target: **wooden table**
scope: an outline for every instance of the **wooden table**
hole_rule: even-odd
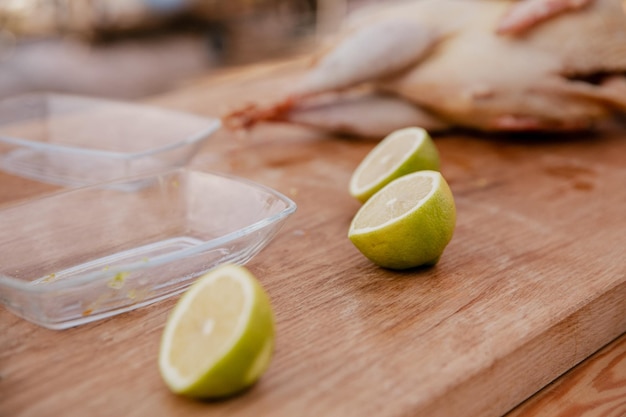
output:
[[[331,137],[295,126],[260,126],[243,139],[223,130],[191,163],[196,168],[229,172],[269,185],[292,197],[300,207],[273,242],[248,264],[271,295],[277,320],[277,345],[272,364],[259,383],[243,395],[223,402],[197,402],[172,395],[161,381],[156,364],[160,335],[175,298],[109,319],[63,331],[45,330],[0,309],[0,416],[219,416],[500,416],[621,416],[626,414],[626,336],[620,336],[626,329],[626,188],[626,132],[617,128],[598,135],[520,137],[450,134],[436,138],[443,162],[442,170],[455,195],[459,217],[454,238],[436,267],[396,273],[373,266],[351,245],[346,236],[349,222],[360,205],[346,193],[350,174],[375,143]],[[147,102],[205,115],[218,115],[233,104],[277,96],[294,74],[291,65],[278,65],[214,75]],[[5,204],[51,191],[55,188],[0,173],[0,203]]]

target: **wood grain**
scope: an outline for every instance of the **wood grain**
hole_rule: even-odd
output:
[[[539,417],[573,417],[577,416],[594,417],[620,417],[626,415],[626,334],[622,336],[607,346],[577,367],[570,371],[510,413],[506,417],[524,417],[528,416]]]
[[[170,395],[159,377],[156,362],[160,334],[174,299],[103,321],[60,332],[41,329],[0,309],[0,416],[166,415],[299,416],[501,416],[626,331],[625,203],[624,132],[616,129],[603,134],[560,137],[490,137],[457,133],[436,138],[443,162],[442,172],[451,185],[457,203],[458,219],[456,234],[437,267],[397,272],[377,268],[359,254],[346,237],[349,222],[360,205],[346,193],[350,174],[375,143],[327,137],[317,132],[288,126],[260,126],[242,140],[223,130],[192,162],[193,167],[229,172],[266,184],[292,197],[300,207],[271,245],[248,264],[267,290],[274,304],[277,323],[277,347],[270,369],[252,390],[228,401],[205,403]],[[268,100],[277,95],[293,75],[289,65],[261,70],[262,76],[244,72],[195,83],[169,95],[149,100],[152,104],[212,115],[250,99]],[[569,407],[550,396],[589,389],[573,374],[513,412],[512,417],[565,413]],[[584,375],[592,375],[599,366],[605,385],[593,384],[602,399],[623,396],[626,391],[611,373],[622,372],[623,342],[594,358]],[[18,178],[1,177],[4,202],[23,195]],[[613,410],[624,404],[616,398]]]

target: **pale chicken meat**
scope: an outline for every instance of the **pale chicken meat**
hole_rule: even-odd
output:
[[[284,98],[271,105],[247,105],[226,115],[225,121],[228,126],[247,127],[262,121],[279,121],[307,125],[334,132],[373,137],[381,137],[396,129],[409,126],[420,126],[433,131],[457,127],[488,131],[562,131],[592,129],[604,121],[626,110],[626,17],[620,0],[529,0],[522,2],[495,0],[421,0],[412,2],[380,6],[351,20],[330,46],[325,47],[299,82]]]

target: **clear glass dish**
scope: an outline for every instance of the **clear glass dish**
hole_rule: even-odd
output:
[[[206,139],[220,127],[220,120],[135,104],[77,96],[41,93],[19,96],[0,101],[0,169],[13,174],[40,181],[71,187],[82,186],[161,171],[186,165]]]
[[[293,201],[270,188],[236,177],[181,168],[157,175],[124,180],[121,187],[90,186],[66,191],[4,208],[0,212],[0,301],[12,312],[30,321],[51,329],[61,329],[111,316],[156,302],[183,291],[200,275],[224,262],[245,263],[266,246],[297,207]]]

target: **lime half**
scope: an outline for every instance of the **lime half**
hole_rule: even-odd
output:
[[[353,173],[349,186],[350,194],[362,202],[366,201],[384,186],[399,177],[419,170],[439,170],[440,162],[438,151],[430,136],[423,128],[412,127],[395,131],[382,140],[363,160]]]
[[[252,385],[263,373],[270,363],[274,344],[274,323],[270,300],[256,279],[245,267],[229,264],[214,269],[197,280],[180,299],[170,315],[162,336],[159,358],[159,365],[162,378],[173,392],[192,397],[203,398],[218,398],[232,395]]]
[[[368,258],[379,266],[394,269],[404,269],[437,262],[453,235],[456,219],[455,203],[450,188],[441,174],[435,171],[420,171],[400,177],[387,185],[364,204],[353,218],[348,235],[353,244]]]

